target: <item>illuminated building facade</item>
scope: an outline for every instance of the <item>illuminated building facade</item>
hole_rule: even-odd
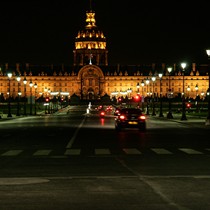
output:
[[[167,69],[169,65],[164,63],[160,64],[144,64],[129,66],[122,66],[119,64],[116,66],[109,66],[108,61],[108,54],[106,38],[103,32],[96,26],[95,12],[91,10],[86,12],[86,25],[83,30],[80,30],[75,38],[75,47],[73,50],[73,66],[67,66],[63,64],[59,66],[53,64],[49,65],[19,64],[21,63],[11,64],[1,64],[0,75],[0,92],[3,97],[7,98],[8,94],[8,81],[7,72],[12,71],[10,95],[15,98],[20,91],[23,95],[25,90],[28,97],[32,88],[28,85],[30,81],[37,84],[36,97],[40,95],[54,95],[67,96],[71,99],[71,95],[76,95],[83,100],[92,100],[99,99],[106,94],[110,96],[110,98],[114,97],[127,96],[131,97],[139,94],[144,97],[154,95],[159,96],[161,91],[163,97],[168,97],[169,93],[174,97],[183,93],[183,72],[185,78],[184,89],[187,96],[194,98],[199,95],[202,99],[206,97],[208,86],[208,64],[188,64],[184,72],[180,64],[173,64],[170,76]],[[161,90],[160,87],[160,82],[158,77],[158,73],[163,73],[161,80]],[[19,74],[21,76],[20,87],[16,78]],[[156,76],[155,82],[151,81],[152,76]],[[28,82],[24,87],[23,80],[26,79]],[[149,84],[146,84],[146,79],[149,79]],[[34,89],[31,94],[35,95]],[[170,85],[169,82],[169,75],[170,77]]]

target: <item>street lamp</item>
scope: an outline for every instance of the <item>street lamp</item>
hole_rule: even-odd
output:
[[[142,111],[144,111],[144,84],[145,86],[143,79],[141,83],[142,89],[142,95],[141,99],[142,105]]]
[[[147,101],[146,108],[147,106],[146,111],[146,115],[149,115],[149,100],[148,87],[150,80],[147,78],[145,82],[146,82],[147,88]]]
[[[155,76],[152,77],[153,85],[153,92],[152,105],[152,116],[155,116],[156,115],[155,110],[155,103],[154,90],[154,85],[156,78]]]
[[[210,94],[209,96],[210,92],[210,49],[207,49],[206,52],[208,56],[208,62],[209,60],[208,65],[208,79],[209,81],[208,82],[209,84],[207,92],[208,94],[208,113],[205,125],[210,125]]]
[[[195,87],[196,93],[196,99],[195,97],[196,101],[196,112],[200,111],[198,109],[198,90],[199,88],[197,83]]]
[[[189,93],[191,89],[189,85],[187,88],[188,94],[188,98],[190,98],[190,93]]]
[[[130,88],[129,87],[127,91],[128,95],[129,106],[131,106],[130,101],[130,100],[132,89]]]
[[[34,85],[35,91],[35,116],[37,114],[36,111],[36,103],[37,89],[37,84],[36,81]]]
[[[204,100],[204,94],[205,94],[202,90],[201,95],[201,99]]]
[[[185,86],[184,73],[186,65],[186,63],[181,63],[181,66],[183,70],[183,86],[182,101],[182,113],[181,120],[187,120],[186,115],[186,109],[185,105],[186,107],[185,102]]]
[[[128,94],[128,95],[129,100],[131,95],[132,89],[130,88],[128,88],[127,92]]]
[[[12,73],[8,72],[10,73],[7,74],[9,82],[9,87],[8,94],[9,92],[8,96],[9,94],[8,101],[8,113],[7,117],[12,117],[11,112],[11,103],[10,99],[11,101],[10,92],[10,80],[12,76]]]
[[[32,90],[33,84],[31,80],[29,84],[30,88],[30,115],[32,115]]]
[[[17,101],[18,99],[17,104],[17,112],[16,116],[20,116],[20,93],[21,95],[20,88],[20,83],[21,77],[19,76],[18,75],[16,79],[18,82],[18,97]]]
[[[162,84],[161,82],[163,74],[161,73],[158,74],[160,81],[160,110],[159,117],[164,117],[162,110],[162,86],[161,88]]]
[[[144,93],[144,84],[145,86],[143,79],[141,83],[142,89],[142,97]]]
[[[171,102],[172,94],[170,82],[170,74],[172,70],[172,67],[168,67],[167,69],[169,73],[169,83],[168,96],[169,108],[167,116],[168,119],[173,119],[173,117],[171,107]]]
[[[138,81],[136,88],[137,86],[137,94],[139,94],[139,90],[140,86]]]
[[[24,85],[24,115],[26,115],[26,87],[27,81],[25,77],[23,81]]]

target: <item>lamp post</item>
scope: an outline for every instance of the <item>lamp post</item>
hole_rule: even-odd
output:
[[[18,99],[17,104],[17,112],[16,116],[20,116],[20,93],[21,95],[20,88],[20,83],[21,77],[19,76],[18,75],[16,79],[18,82],[18,97],[17,101]]]
[[[169,107],[167,108],[169,108],[167,116],[168,119],[173,119],[173,117],[171,108],[171,104],[172,92],[171,94],[172,90],[171,92],[170,78],[170,74],[172,70],[172,67],[168,67],[167,69],[169,73],[169,82],[168,97]]]
[[[139,91],[140,85],[138,81],[137,86],[137,93],[138,101],[138,105],[137,105],[139,109],[139,99],[140,101],[139,93],[140,95]]]
[[[35,100],[35,110],[34,114],[36,115],[37,114],[36,107],[36,103],[37,89],[37,85],[36,81],[34,85],[35,91],[35,98],[34,96]]]
[[[128,88],[127,93],[128,93],[128,97],[130,100],[132,89],[131,88]]]
[[[185,102],[185,79],[184,81],[185,77],[184,79],[184,73],[186,65],[186,63],[181,63],[181,66],[183,70],[183,86],[182,101],[182,113],[181,120],[187,120],[186,115],[186,108],[185,105],[186,107]]]
[[[144,84],[145,86],[143,79],[141,83],[142,89],[142,97],[144,94]]]
[[[210,49],[207,49],[206,52],[208,56],[208,62],[209,60],[208,65],[208,82],[209,84],[207,92],[208,94],[208,113],[205,125],[210,125]]]
[[[154,85],[156,78],[155,76],[152,77],[153,85],[153,92],[152,105],[152,116],[155,116],[156,115],[155,110],[155,103],[154,90]]]
[[[149,100],[148,87],[150,81],[147,77],[146,81],[147,89],[147,101],[146,108],[147,106],[146,111],[146,115],[149,115]]]
[[[195,87],[196,95],[196,99],[195,97],[196,101],[196,112],[200,111],[198,109],[198,90],[199,88],[197,83]]]
[[[142,111],[144,111],[144,84],[145,86],[143,79],[141,83],[142,89],[142,95],[141,99],[142,107]]]
[[[136,88],[137,86],[137,94],[139,94],[139,90],[140,86],[138,81]]]
[[[189,85],[187,88],[188,96],[189,99],[190,97],[190,93],[189,93],[191,89]]]
[[[31,80],[29,84],[30,88],[30,115],[32,115],[32,90],[33,84]]]
[[[130,88],[129,87],[127,91],[128,95],[129,106],[131,106],[130,101],[132,89]]]
[[[26,115],[26,87],[27,81],[25,77],[23,81],[24,85],[24,115]]]
[[[201,99],[204,100],[204,94],[205,94],[202,90],[201,95]]]
[[[11,103],[10,99],[11,101],[10,92],[10,82],[12,75],[13,74],[9,72],[7,75],[8,76],[9,84],[8,94],[9,92],[8,96],[9,94],[8,101],[8,113],[7,117],[12,117],[11,112]]]
[[[161,73],[158,74],[160,81],[160,110],[159,117],[164,117],[162,110],[162,83],[161,82],[163,74]]]
[[[49,96],[49,100],[48,113],[52,113],[52,108],[51,105],[52,107],[51,100],[51,96],[50,98],[51,94],[51,91],[49,87],[47,91],[48,92],[47,95]]]

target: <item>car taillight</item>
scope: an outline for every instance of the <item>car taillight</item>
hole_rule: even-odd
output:
[[[142,120],[146,120],[146,116],[145,115],[141,115],[139,118]]]
[[[105,112],[100,112],[100,115],[103,116],[105,115]]]
[[[191,104],[189,103],[187,103],[187,108],[190,108],[191,106]]]
[[[118,114],[119,112],[119,110],[116,110],[115,113]]]
[[[125,120],[126,118],[126,116],[122,115],[120,115],[119,118],[121,120]]]

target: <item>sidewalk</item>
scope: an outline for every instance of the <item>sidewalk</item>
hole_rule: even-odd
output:
[[[192,125],[195,124],[205,125],[207,116],[206,117],[202,116],[200,116],[188,115],[186,112],[186,119],[188,120],[181,120],[182,114],[183,113],[173,113],[172,116],[173,114],[173,119],[168,119],[167,117],[167,113],[163,113],[164,117],[159,117],[159,114],[155,114],[157,115],[155,116],[150,115],[150,117],[155,118],[159,120],[170,121],[175,121],[179,123],[190,124]]]
[[[25,115],[21,114],[20,116],[15,115],[17,114],[12,114],[11,117],[8,117],[8,114],[1,114],[0,117],[0,121],[4,120],[8,120],[12,119],[25,117],[32,116],[40,116],[46,113],[44,112],[46,111],[39,111],[39,113],[38,111],[36,115],[32,114],[34,115],[28,115],[30,114]]]
[[[8,120],[18,118],[27,117],[31,116],[29,117],[36,116],[40,116],[54,114],[62,112],[67,112],[69,110],[69,106],[62,108],[57,111],[58,112],[50,113],[45,113],[45,110],[40,110],[36,112],[36,115],[32,114],[32,115],[29,114],[25,115],[21,114],[20,116],[15,115],[17,114],[12,114],[12,117],[8,117],[8,114],[2,114],[1,112],[0,117],[0,121],[4,120]]]

